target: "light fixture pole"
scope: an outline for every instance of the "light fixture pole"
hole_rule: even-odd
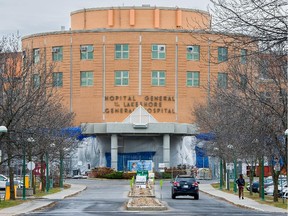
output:
[[[63,169],[64,171],[63,166],[63,162],[64,152],[62,148],[60,151],[60,180],[59,185],[62,190],[63,188]]]
[[[262,156],[261,163],[261,186],[262,184],[261,189],[261,200],[264,201],[265,200],[264,191],[264,156]]]
[[[222,158],[220,158],[220,190],[224,189],[223,188],[223,169]]]
[[[23,142],[23,160],[22,167],[23,183],[23,187],[22,196],[22,200],[26,200],[26,163],[25,165],[26,159],[26,155],[25,157],[26,153],[25,149],[26,147],[25,142]]]
[[[286,129],[284,133],[285,135],[285,139],[284,137],[285,143],[285,150],[286,164],[286,182],[288,182],[288,171],[287,173],[288,167],[288,161],[287,163],[288,155],[288,149],[287,151],[288,147],[288,129]]]
[[[49,188],[50,184],[49,179],[49,161],[48,156],[48,152],[47,149],[45,154],[46,164],[46,192],[49,192]]]

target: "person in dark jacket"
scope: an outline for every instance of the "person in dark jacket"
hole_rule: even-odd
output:
[[[244,191],[245,181],[243,177],[243,174],[240,174],[238,180],[237,178],[236,182],[238,186],[239,195],[239,199],[241,199],[241,196],[243,200],[244,198]]]

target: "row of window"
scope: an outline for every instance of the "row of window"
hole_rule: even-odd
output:
[[[114,82],[115,86],[128,86],[129,84],[129,71],[115,71],[114,76]],[[165,86],[166,84],[166,72],[164,71],[152,71],[151,76],[151,85],[154,86]],[[199,87],[200,83],[200,72],[196,71],[187,71],[186,74],[186,86],[189,87]],[[81,72],[80,73],[80,86],[93,86],[94,84],[94,76],[92,71],[83,71]],[[53,87],[62,87],[63,85],[63,73],[61,72],[54,72],[53,75]],[[227,88],[228,77],[227,73],[218,73],[218,86],[223,88]],[[34,76],[34,87],[38,87],[40,84],[40,77],[37,73]]]
[[[166,59],[166,45],[154,44],[151,47],[151,59],[157,59],[161,60]],[[193,61],[200,61],[200,45],[190,45],[186,47],[186,59]],[[129,44],[116,44],[114,52],[115,53],[114,58],[117,59],[129,59]],[[92,60],[94,57],[94,49],[93,45],[80,45],[80,60]],[[53,61],[63,61],[63,46],[58,46],[56,47],[52,47],[52,57]],[[228,47],[218,47],[218,62],[220,63],[228,60]],[[33,50],[34,63],[38,63],[40,60],[40,49],[38,48]],[[241,51],[241,64],[246,64],[247,50],[243,49]]]

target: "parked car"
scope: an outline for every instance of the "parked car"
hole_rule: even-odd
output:
[[[264,189],[272,185],[273,185],[273,181],[272,176],[269,176],[265,178],[264,181]],[[252,192],[259,193],[259,181],[254,181],[252,184]],[[283,182],[284,181],[286,180],[286,176],[281,175],[280,177],[279,175],[279,179],[278,182],[280,182],[282,178]],[[251,187],[249,183],[248,183],[246,188],[249,192],[250,191],[250,187]]]
[[[6,185],[8,181],[9,183],[9,178],[2,174],[0,174],[0,190],[4,190],[6,189]],[[14,181],[17,181],[18,185],[18,188],[22,188],[23,186],[23,182],[20,178],[20,180],[16,178],[15,177]]]
[[[5,190],[6,186],[6,184],[9,180],[7,177],[1,174],[0,175],[0,190]]]
[[[277,192],[279,196],[282,196],[282,192],[283,194],[282,190],[285,191],[283,190],[287,189],[287,182],[285,181],[283,181],[281,185],[281,182],[278,182],[278,190]],[[274,185],[272,185],[264,189],[265,196],[266,195],[273,195],[274,191]]]
[[[199,182],[196,181],[195,177],[188,175],[179,175],[171,182],[172,184],[171,189],[172,199],[175,199],[177,195],[178,196],[193,196],[195,200],[198,200],[199,198]]]
[[[284,198],[288,199],[288,188],[284,188],[286,189],[283,189],[282,193],[280,193],[280,197],[283,198]]]
[[[279,195],[283,192],[281,191],[287,188],[287,182],[285,181],[279,181],[278,184],[278,195]],[[270,185],[272,186],[267,187],[264,191],[266,195],[273,195],[274,187],[274,185]]]

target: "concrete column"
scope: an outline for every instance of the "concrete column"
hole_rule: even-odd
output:
[[[118,156],[118,136],[115,134],[114,133],[111,137],[111,168],[115,169],[117,172]]]
[[[165,163],[166,167],[170,167],[170,135],[168,134],[164,134],[163,137],[163,163]]]

